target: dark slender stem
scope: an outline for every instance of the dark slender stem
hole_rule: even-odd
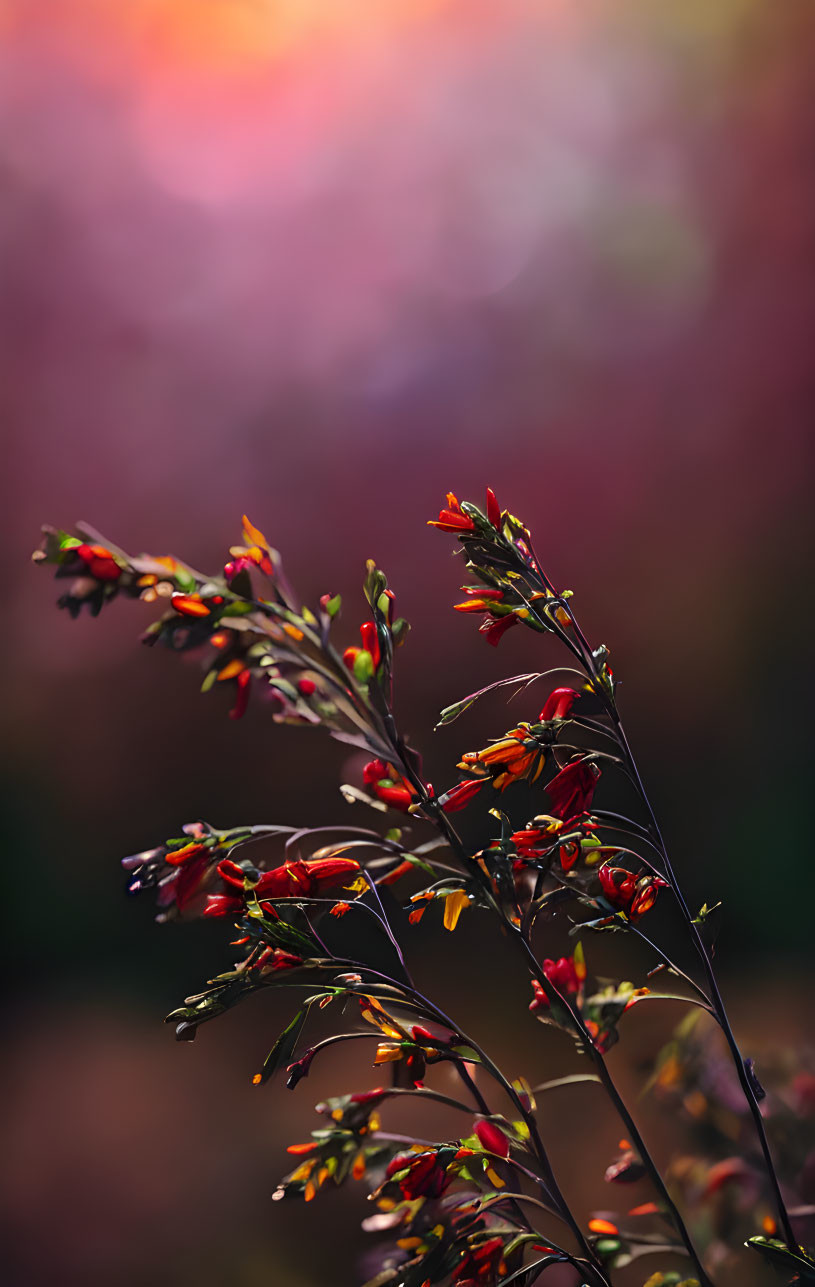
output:
[[[716,1016],[713,1009],[711,999],[703,989],[685,972],[672,961],[670,957],[640,929],[633,922],[629,922],[630,927],[634,932],[659,958],[662,963],[674,974],[685,982],[696,994],[705,1009],[715,1018]]]
[[[607,1285],[605,1273],[567,1203],[558,1184],[546,1150],[540,1135],[534,1115],[526,1108],[512,1085],[478,1047],[473,1044],[488,1071],[501,1083],[525,1122],[540,1165],[543,1171],[545,1183],[590,1265],[596,1282]],[[475,869],[481,881],[482,874],[474,863],[453,826],[436,800],[429,795],[426,785],[411,766],[391,715],[389,727],[395,752],[406,777],[418,791],[423,806],[430,814],[434,822],[463,863],[466,869]],[[502,911],[491,895],[491,891],[487,890],[490,900],[498,914],[505,921]]]
[[[410,994],[412,1000],[428,1017],[441,1023],[459,1036],[464,1044],[470,1046],[488,1073],[498,1082],[526,1123],[535,1146],[535,1154],[543,1172],[543,1178],[535,1177],[552,1199],[559,1213],[583,1246],[587,1245],[581,1231],[574,1221],[557,1183],[542,1142],[538,1134],[535,1119],[524,1106],[515,1089],[485,1052],[468,1034],[464,1033],[444,1011],[413,987],[407,987],[388,976],[361,963],[337,958],[337,963],[350,965],[367,972]],[[485,1098],[466,1068],[464,1059],[453,1057],[452,1061],[462,1081],[471,1093],[479,1111],[486,1116],[493,1115]],[[364,1034],[359,1035],[381,1036],[381,1034]]]
[[[634,1119],[618,1090],[609,1071],[602,1053],[597,1047],[586,1027],[581,1014],[567,997],[563,995],[544,973],[527,939],[516,930],[516,935],[528,957],[530,971],[539,982],[550,1001],[555,1001],[568,1012],[586,1053],[594,1064],[601,1082],[625,1126],[632,1143],[640,1157],[666,1209],[670,1213],[678,1233],[695,1268],[702,1287],[712,1287],[711,1281],[704,1269],[678,1207],[671,1196],[659,1169],[653,1159]]]
[[[732,1029],[714,971],[710,954],[686,901],[669,858],[667,848],[614,701],[601,685],[590,646],[571,610],[567,607],[586,669],[613,725],[618,743],[647,816],[657,851],[664,865],[664,872],[669,882],[704,970],[716,1019],[725,1037],[756,1131],[785,1239],[790,1249],[797,1251],[798,1245],[783,1196],[767,1138],[764,1122],[754,1088],[747,1074],[744,1060]]]
[[[744,1060],[732,1029],[714,971],[710,954],[687,904],[671,863],[664,840],[616,708],[612,707],[610,711],[618,736],[619,745],[629,765],[663,861],[665,872],[700,959],[706,978],[715,1015],[727,1043],[755,1128],[785,1239],[790,1249],[797,1251],[798,1245],[781,1189],[768,1141],[764,1122],[754,1088],[747,1074]]]
[[[499,906],[491,899],[507,930],[519,939],[530,959],[532,971],[548,993],[553,992],[569,1012],[586,1051],[597,1067],[600,1079],[639,1153],[663,1202],[673,1218],[678,1232],[697,1271],[702,1287],[712,1287],[711,1281],[706,1274],[683,1220],[642,1137],[609,1072],[602,1054],[597,1049],[579,1013],[554,989],[542,971],[526,938],[505,916]],[[410,780],[420,793],[423,804],[467,866],[472,867],[473,863],[463,844],[444,813],[428,794],[425,784],[412,771],[400,753],[400,759]],[[547,1181],[555,1185],[553,1192],[559,1193],[549,1161],[540,1138],[534,1116],[525,1110],[513,1088],[506,1083],[508,1091],[522,1112],[543,1165],[547,1167]],[[564,1212],[568,1212],[569,1224],[592,1264],[597,1265],[597,1259],[564,1201]],[[395,749],[399,754],[401,747],[394,725]],[[498,1069],[494,1071],[504,1081]]]

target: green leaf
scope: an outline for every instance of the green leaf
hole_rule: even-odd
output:
[[[601,1085],[600,1078],[595,1074],[571,1074],[536,1085],[533,1089],[535,1093],[544,1092],[564,1086],[585,1082],[593,1082]]]
[[[439,718],[435,727],[437,728],[442,727],[454,721],[471,706],[475,703],[476,697],[464,700],[444,708],[440,713]]]
[[[400,856],[400,861],[404,861],[417,868],[433,876],[437,875],[434,868],[429,864],[414,854],[405,853]]]
[[[265,1084],[274,1073],[290,1062],[307,1017],[308,1007],[299,1011],[288,1026],[281,1032],[265,1060],[260,1073],[253,1078],[254,1084]]]
[[[366,683],[373,677],[375,670],[372,654],[365,649],[361,649],[354,658],[353,667],[353,672],[356,679],[361,683]]]
[[[410,628],[410,626],[406,619],[400,617],[395,620],[391,628],[391,632],[394,646],[398,646],[402,644]]]
[[[468,1062],[479,1063],[481,1062],[480,1058],[476,1051],[471,1047],[467,1045],[456,1045],[451,1047],[451,1052]]]
[[[806,1283],[815,1283],[815,1262],[801,1250],[794,1252],[782,1241],[759,1235],[749,1238],[744,1245],[759,1252],[776,1265],[798,1275],[800,1280]]]
[[[373,560],[368,560],[366,564],[366,577],[364,583],[364,592],[370,606],[374,608],[381,595],[387,588],[387,579],[383,572],[378,568]]]

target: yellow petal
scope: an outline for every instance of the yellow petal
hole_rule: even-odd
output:
[[[403,1052],[400,1046],[383,1043],[378,1046],[374,1062],[375,1065],[387,1062],[393,1062],[401,1060]]]
[[[462,911],[469,906],[469,898],[463,890],[458,890],[446,895],[443,921],[444,927],[450,931],[455,929]]]

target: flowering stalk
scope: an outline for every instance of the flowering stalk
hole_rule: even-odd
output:
[[[516,624],[556,635],[580,664],[581,687],[553,687],[538,715],[458,758],[459,779],[438,794],[423,775],[421,758],[399,731],[392,708],[395,651],[408,633],[384,574],[369,561],[364,584],[367,614],[353,643],[334,643],[341,599],[325,594],[316,610],[300,606],[283,573],[280,557],[248,519],[222,570],[210,577],[169,556],[130,556],[86,528],[76,536],[48,528],[37,558],[71,581],[59,604],[75,616],[86,606],[94,616],[117,598],[139,598],[165,608],[144,641],[202,657],[205,690],[232,692],[231,717],[242,718],[250,701],[266,700],[276,721],[318,727],[367,756],[357,780],[340,788],[347,802],[370,810],[388,826],[295,827],[276,824],[221,829],[200,821],[184,825],[180,835],[124,860],[131,891],[154,889],[160,921],[204,917],[236,924],[241,959],[170,1015],[179,1039],[192,1040],[202,1024],[266,987],[286,988],[303,999],[252,1080],[261,1086],[283,1069],[292,1090],[340,1043],[373,1052],[373,1066],[389,1073],[390,1085],[331,1098],[317,1108],[326,1123],[288,1150],[298,1161],[274,1196],[313,1199],[326,1184],[367,1179],[376,1212],[363,1226],[396,1239],[382,1250],[382,1269],[366,1287],[504,1287],[513,1282],[529,1287],[552,1264],[568,1264],[589,1287],[612,1287],[615,1272],[644,1254],[687,1254],[697,1277],[657,1272],[645,1287],[713,1287],[708,1265],[696,1247],[705,1224],[690,1233],[668,1177],[656,1164],[605,1062],[624,1015],[633,1005],[660,999],[683,1002],[717,1018],[738,1065],[776,1197],[786,1245],[767,1221],[748,1244],[799,1278],[815,1282],[815,1262],[792,1241],[790,1221],[771,1162],[751,1070],[738,1053],[699,929],[682,898],[618,715],[606,649],[590,650],[568,601],[541,572],[527,529],[487,492],[486,513],[451,496],[435,525],[455,535],[480,585],[466,586],[459,612],[483,616],[481,631],[493,646]],[[658,1201],[635,1206],[624,1220],[600,1212],[584,1227],[561,1190],[537,1119],[535,1094],[523,1078],[510,1078],[471,1035],[415,985],[410,965],[410,928],[438,907],[444,932],[454,932],[463,914],[488,914],[522,954],[532,982],[531,1016],[572,1035],[594,1071],[543,1084],[539,1091],[587,1079],[603,1087],[628,1136],[605,1173],[610,1185],[650,1177]],[[689,993],[680,995],[594,979],[580,938],[569,956],[539,958],[534,937],[540,926],[567,918],[571,934],[634,933]],[[640,928],[663,888],[673,890],[706,966],[707,992]],[[398,1096],[441,1104],[472,1119],[471,1132],[438,1142],[382,1130],[381,1113]],[[596,809],[594,794],[605,771],[625,773],[640,791],[648,826]],[[665,1091],[690,1075],[697,1052],[679,1043],[655,1077]],[[364,921],[381,935],[391,963],[385,968],[360,958],[358,931]],[[460,717],[484,692],[510,684],[524,690],[547,673],[500,681],[443,711],[442,724]],[[465,844],[451,817],[463,809],[483,811],[480,843]],[[321,1011],[356,1016],[305,1047],[304,1034]],[[541,792],[547,811],[519,817],[519,782]],[[725,1159],[708,1177],[710,1199],[742,1172]],[[445,1065],[461,1084],[461,1099],[432,1083]],[[641,1218],[662,1220],[665,1233],[642,1232]],[[490,1102],[484,1080],[500,1092],[502,1108]],[[574,1246],[554,1240],[563,1224]]]
[[[693,944],[702,964],[710,994],[706,999],[724,1035],[755,1126],[785,1240],[790,1250],[795,1251],[798,1246],[781,1190],[768,1142],[759,1104],[760,1089],[752,1072],[752,1065],[741,1053],[734,1035],[717,982],[709,949],[699,929],[699,920],[692,915],[670,860],[668,851],[644,785],[617,708],[613,675],[607,663],[608,650],[603,646],[593,651],[579,624],[570,601],[571,595],[559,596],[538,563],[531,540],[526,532],[527,557],[524,561],[523,576],[530,588],[529,598],[517,615],[518,619],[555,633],[574,655],[586,672],[589,688],[598,697],[607,716],[629,777],[635,787],[646,814],[648,829],[661,859],[663,871],[681,912]],[[538,610],[537,603],[542,598],[546,604],[545,616]],[[670,968],[677,974],[679,969],[669,962]]]

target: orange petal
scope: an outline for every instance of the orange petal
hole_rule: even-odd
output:
[[[609,1221],[595,1218],[589,1221],[588,1228],[592,1233],[602,1234],[612,1236],[617,1236],[619,1231],[616,1225]]]
[[[242,521],[244,537],[248,544],[257,546],[267,551],[270,549],[268,543],[263,533],[252,524],[245,514]]]

